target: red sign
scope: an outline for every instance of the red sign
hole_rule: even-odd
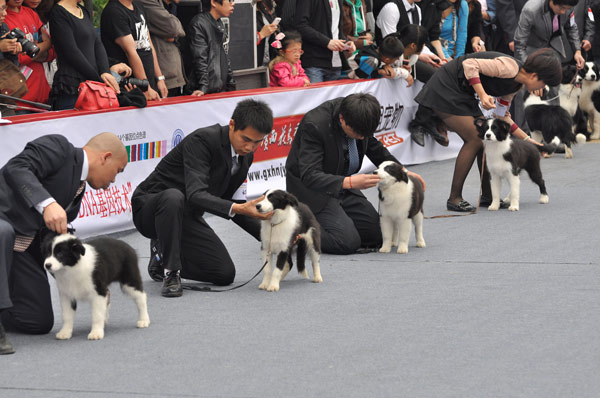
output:
[[[299,124],[304,115],[300,114],[298,115],[294,115],[276,118],[274,120],[273,130],[267,135],[254,154],[254,161],[263,161],[286,157],[291,149],[291,145]]]

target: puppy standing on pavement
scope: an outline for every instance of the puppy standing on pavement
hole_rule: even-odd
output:
[[[264,194],[265,198],[256,205],[257,210],[262,213],[268,213],[272,211],[273,215],[270,219],[261,221],[261,239],[263,263],[266,262],[263,279],[258,289],[270,291],[278,291],[280,283],[290,270],[293,265],[291,257],[292,250],[297,239],[297,267],[299,273],[308,279],[308,275],[305,266],[305,259],[307,252],[310,256],[313,269],[313,282],[317,283],[322,282],[320,270],[320,227],[311,210],[304,204],[299,202],[295,196],[285,191],[279,190],[269,190]],[[277,255],[276,266],[271,269],[272,257],[275,253]]]
[[[383,242],[380,253],[389,253],[392,246],[397,246],[397,253],[406,254],[408,250],[411,220],[415,227],[415,235],[417,242],[417,247],[427,247],[423,235],[423,212],[424,192],[420,181],[412,176],[408,176],[401,165],[392,161],[384,161],[374,173],[381,177],[378,185],[381,215],[380,220]]]
[[[510,125],[501,119],[486,119],[478,118],[473,121],[484,144],[486,164],[491,176],[492,202],[488,208],[491,212],[500,209],[500,198],[502,179],[506,179],[510,186],[510,193],[508,199],[510,203],[509,211],[519,211],[520,181],[519,175],[522,170],[526,170],[533,182],[539,186],[540,194],[539,203],[545,204],[549,201],[540,166],[540,151],[553,152],[553,148],[546,145],[541,146],[522,140],[511,138]]]
[[[43,244],[42,251],[46,257],[44,263],[47,270],[55,277],[61,303],[63,325],[60,331],[56,334],[56,338],[61,340],[70,339],[72,335],[74,316],[78,301],[84,300],[91,301],[92,317],[92,326],[91,331],[88,335],[88,340],[98,340],[104,338],[104,325],[108,321],[109,297],[108,287],[112,282],[117,281],[121,284],[122,291],[131,297],[137,305],[139,316],[137,324],[137,328],[147,328],[150,322],[147,310],[147,299],[143,287],[138,265],[138,260],[135,250],[127,244],[117,239],[103,237],[84,243],[71,234],[47,236]]]

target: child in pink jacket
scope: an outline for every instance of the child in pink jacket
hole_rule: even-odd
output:
[[[306,75],[301,65],[300,58],[303,52],[301,35],[299,33],[291,31],[292,32],[280,33],[277,40],[271,44],[278,49],[278,55],[269,63],[270,77],[270,87],[305,87],[309,85],[310,81]]]

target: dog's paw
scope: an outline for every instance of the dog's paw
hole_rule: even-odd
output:
[[[313,279],[313,282],[316,283],[321,283],[323,280],[321,275],[315,275]]]
[[[508,209],[510,211],[519,211],[519,205],[510,205]]]
[[[397,253],[400,254],[407,254],[408,252],[408,245],[404,244],[400,244],[399,246],[398,244]]]
[[[263,282],[260,284],[259,284],[258,288],[261,290],[266,290],[268,285],[267,283]]]
[[[488,211],[495,211],[499,210],[500,207],[499,202],[497,203],[493,203],[488,207]]]
[[[549,199],[548,195],[541,195],[539,201],[539,203],[544,204],[545,204],[549,203]]]
[[[416,245],[419,248],[424,248],[426,247],[426,243],[423,239],[422,241],[418,241]]]
[[[301,273],[300,271],[300,275],[306,279],[309,279],[309,277],[308,273],[306,269],[304,269]]]
[[[379,250],[380,253],[389,253],[391,250],[391,246],[382,246]]]
[[[140,328],[148,328],[150,324],[150,320],[148,319],[146,320],[139,320],[137,323],[137,327]]]
[[[71,338],[72,336],[72,330],[65,330],[61,329],[56,335],[56,339],[61,340],[67,340]]]
[[[270,292],[275,292],[279,291],[279,285],[277,284],[270,284],[267,288],[266,290]]]
[[[92,330],[88,335],[88,340],[99,340],[103,339],[104,335],[104,330]]]

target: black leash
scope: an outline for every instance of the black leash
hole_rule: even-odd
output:
[[[267,264],[268,260],[267,260],[255,275],[251,279],[247,281],[242,284],[229,288],[225,289],[214,289],[209,286],[200,286],[197,284],[182,284],[182,288],[188,290],[198,291],[211,292],[222,292],[231,291],[242,287],[246,285],[256,278],[263,270]]]

